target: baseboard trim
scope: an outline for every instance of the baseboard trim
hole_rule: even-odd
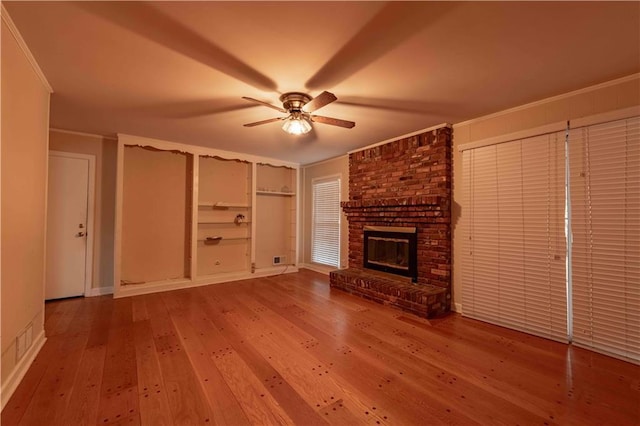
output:
[[[329,275],[329,273],[333,270],[337,269],[338,268],[324,266],[308,263],[304,263],[299,266],[302,268],[308,269],[325,275]]]
[[[256,269],[254,273],[248,271],[225,273],[197,278],[195,281],[187,278],[183,279],[153,282],[145,284],[120,287],[118,293],[114,293],[114,298],[120,298],[174,290],[210,285],[215,284],[219,284],[248,279],[278,275],[285,273],[293,273],[298,272],[298,267],[294,265],[282,265],[282,266],[262,268]]]
[[[109,287],[105,287],[91,288],[89,293],[85,294],[85,297],[93,297],[111,294],[113,294],[113,287],[111,286]]]
[[[276,266],[261,268],[257,268],[253,274],[252,273],[252,278],[265,277],[271,276],[298,272],[298,267],[294,265],[279,265],[281,266]]]
[[[453,311],[457,313],[462,314],[462,304],[460,303],[453,303],[452,305]]]
[[[183,289],[221,283],[235,281],[252,278],[251,274],[246,272],[239,273],[224,273],[214,277],[208,277],[192,280],[188,278],[153,282],[137,285],[121,286],[116,294],[114,291],[114,298],[128,297],[155,293]]]
[[[6,404],[12,396],[45,343],[46,339],[44,330],[41,330],[26,353],[17,364],[13,371],[9,376],[1,391],[1,409],[4,409]]]

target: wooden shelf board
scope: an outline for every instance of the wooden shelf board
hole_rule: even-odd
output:
[[[295,196],[296,194],[291,192],[287,192],[267,191],[256,191],[256,194],[259,195],[269,195],[288,196]]]
[[[222,237],[218,239],[209,240],[205,239],[199,239],[196,241],[203,242],[219,242],[227,240],[249,240],[252,238],[248,237]]]
[[[219,201],[217,202],[199,202],[198,207],[223,208],[250,208],[250,205],[246,204],[226,202]]]

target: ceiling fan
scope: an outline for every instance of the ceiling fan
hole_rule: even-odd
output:
[[[311,129],[311,122],[326,124],[347,128],[354,128],[355,122],[328,117],[315,115],[311,114],[315,111],[337,100],[336,96],[329,92],[325,91],[314,98],[306,94],[298,92],[290,92],[282,94],[279,99],[283,103],[283,107],[279,107],[271,104],[248,97],[242,98],[276,110],[289,115],[282,117],[278,117],[251,123],[244,124],[245,127],[252,127],[277,121],[284,121],[282,128],[286,132],[290,134],[297,135],[308,133]]]

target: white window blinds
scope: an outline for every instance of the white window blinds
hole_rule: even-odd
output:
[[[327,179],[312,181],[313,210],[313,215],[311,251],[311,261],[317,263],[337,267],[339,266],[340,243],[340,178],[331,178]]]
[[[536,137],[463,151],[464,185],[463,223],[466,245],[462,262],[462,291],[463,315],[561,341],[567,341],[566,280],[565,270],[566,250],[564,221],[565,203],[565,166],[564,139],[562,133]]]
[[[572,287],[574,343],[611,354],[640,361],[640,118],[637,117],[573,130],[570,135],[571,202],[573,243],[572,248]]]

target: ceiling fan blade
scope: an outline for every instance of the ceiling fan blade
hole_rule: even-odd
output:
[[[279,117],[277,118],[273,118],[256,122],[245,124],[242,126],[247,127],[252,127],[277,121],[280,121],[285,119],[287,117]]]
[[[355,126],[355,122],[344,120],[328,117],[323,116],[311,115],[312,122],[317,122],[319,123],[332,125],[347,128],[352,128]]]
[[[253,98],[247,97],[242,97],[242,99],[244,99],[248,101],[257,103],[264,106],[277,110],[283,113],[289,112],[281,107],[279,107]]]
[[[310,113],[315,111],[337,100],[337,97],[333,94],[324,90],[322,93],[304,105],[303,108],[304,111]]]

